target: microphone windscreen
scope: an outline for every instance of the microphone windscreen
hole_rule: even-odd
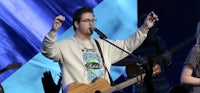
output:
[[[96,27],[95,26],[91,26],[90,29],[90,30],[94,31]]]

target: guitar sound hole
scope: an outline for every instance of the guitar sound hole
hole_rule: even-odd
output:
[[[99,90],[95,91],[95,93],[102,93],[100,92],[102,91]]]

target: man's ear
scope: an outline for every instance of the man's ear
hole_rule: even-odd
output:
[[[77,29],[79,26],[78,24],[80,23],[77,21],[75,21],[74,24]]]

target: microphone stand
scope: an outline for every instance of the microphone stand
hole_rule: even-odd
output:
[[[139,58],[133,54],[128,52],[125,50],[116,45],[109,41],[107,39],[106,35],[101,32],[101,34],[97,33],[99,35],[100,39],[101,39],[116,47],[124,52],[128,54],[132,57],[138,60],[139,61],[135,64],[138,66],[139,66],[140,73],[141,79],[139,83],[140,85],[140,89],[141,93],[142,93],[142,87],[141,89],[142,84],[141,86],[142,83],[141,82],[142,82],[142,78],[143,66],[148,67],[147,64],[148,63],[144,60],[140,58]]]
[[[128,52],[125,50],[114,44],[106,39],[107,37],[103,34],[102,36],[100,33],[100,38],[105,41],[116,47],[124,52],[128,54],[132,57],[138,60],[137,65],[141,66],[141,64],[145,64],[146,62],[146,61],[139,58],[133,54]]]

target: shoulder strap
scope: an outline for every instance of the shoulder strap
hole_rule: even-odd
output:
[[[95,39],[94,39],[100,53],[102,60],[103,64],[105,68],[108,73],[110,79],[111,85],[112,86],[114,86],[115,85],[113,80],[112,79],[110,74],[105,64],[104,58],[102,53],[101,48],[98,41]]]
[[[154,45],[155,45],[157,51],[157,55],[161,55],[162,53],[162,52],[159,40],[158,41],[158,37],[155,37],[155,41]]]

